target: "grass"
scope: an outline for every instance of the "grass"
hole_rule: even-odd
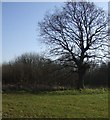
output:
[[[18,93],[4,93],[3,96],[3,107],[2,105],[3,111],[3,118],[46,118],[107,118],[108,116],[108,93],[106,89],[88,89],[79,91],[73,90],[69,90],[59,91],[47,92],[35,94],[22,92]]]

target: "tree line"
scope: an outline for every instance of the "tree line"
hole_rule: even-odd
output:
[[[18,57],[14,60],[6,63],[3,63],[2,68],[2,81],[3,89],[4,91],[9,90],[35,90],[33,91],[42,90],[49,90],[60,89],[77,88],[78,73],[73,73],[73,72],[71,68],[67,67],[59,61],[53,61],[41,55],[29,53],[27,53]],[[85,86],[90,87],[107,87],[108,85],[108,65],[104,63],[99,66],[97,65],[92,65],[91,69],[88,71],[86,73],[84,77],[85,81]],[[110,65],[109,68],[110,70]]]

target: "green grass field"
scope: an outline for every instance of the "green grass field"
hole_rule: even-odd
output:
[[[87,89],[89,90],[84,90],[80,92],[78,91],[72,90],[58,91],[48,92],[36,94],[22,92],[20,93],[4,93],[3,96],[3,104],[2,109],[3,107],[3,118],[34,118],[32,117],[37,118],[107,118],[108,116],[108,92],[104,90],[91,90]]]

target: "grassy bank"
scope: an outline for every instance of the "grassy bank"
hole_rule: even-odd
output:
[[[9,117],[7,118],[34,118],[32,117],[39,118],[104,118],[108,117],[108,94],[107,90],[103,89],[87,89],[85,90],[80,91],[72,90],[56,91],[50,92],[46,92],[35,94],[22,92],[16,93],[4,93],[3,96],[3,117],[5,118]]]

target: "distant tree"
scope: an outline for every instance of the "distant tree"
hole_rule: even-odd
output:
[[[3,63],[2,68],[3,68],[2,75],[3,73],[2,79],[3,83],[3,87],[6,86],[13,87],[19,89],[37,89],[37,86],[39,89],[43,89],[43,87],[48,86],[54,86],[56,82],[57,83],[58,83],[56,77],[54,75],[56,74],[52,71],[56,71],[56,66],[58,69],[59,65],[55,63],[54,63],[49,59],[41,55],[30,53],[26,53],[19,56],[14,60],[7,63]]]
[[[27,86],[31,85],[31,87],[35,87],[35,86],[44,82],[45,81],[44,78],[46,78],[47,74],[46,76],[46,72],[48,72],[48,69],[46,67],[47,63],[51,61],[50,60],[45,58],[41,55],[29,53],[26,53],[16,58],[14,63],[15,67],[16,68],[17,68],[19,72],[18,73],[16,69],[15,72],[16,70],[16,77],[20,72],[19,80],[21,84],[22,85]]]
[[[2,68],[3,68],[2,72],[3,76],[2,75],[3,81],[3,85],[12,84],[10,85],[15,85],[22,88],[26,86],[33,86],[33,88],[36,84],[40,84],[38,83],[43,81],[40,79],[43,77],[42,72],[43,72],[43,68],[46,63],[47,59],[42,56],[36,54],[30,53],[26,53],[19,56],[15,59],[16,60],[11,61],[8,63],[3,63]]]
[[[108,87],[108,72],[109,74],[108,69],[109,68],[108,65],[105,63],[103,63],[99,66],[98,66],[91,70],[86,73],[85,78],[85,84],[90,87]]]
[[[68,2],[62,7],[61,11],[57,9],[54,13],[46,15],[43,20],[44,21],[39,22],[40,32],[40,34],[43,39],[43,41],[51,47],[50,53],[53,55],[57,55],[59,60],[67,66],[71,67],[73,68],[73,72],[77,72],[79,77],[78,81],[77,82],[77,87],[78,89],[82,88],[83,90],[84,86],[84,78],[83,80],[86,71],[90,68],[90,62],[96,60],[98,61],[104,58],[106,54],[105,55],[104,49],[107,53],[106,45],[108,44],[107,41],[107,20],[105,12],[101,9],[97,7],[96,7],[94,3],[86,2]]]

